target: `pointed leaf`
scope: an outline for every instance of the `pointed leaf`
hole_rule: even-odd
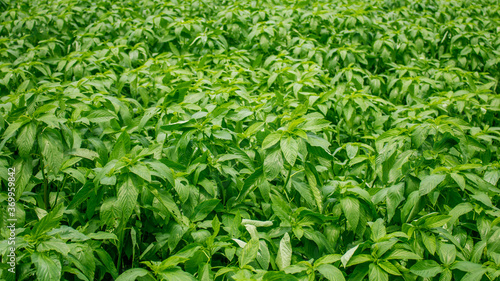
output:
[[[421,181],[419,190],[420,196],[426,195],[427,194],[434,190],[446,177],[446,175],[437,174],[433,174],[431,175],[425,176]]]
[[[298,155],[298,145],[296,141],[296,140],[289,136],[289,137],[281,139],[281,144],[280,142],[281,150],[286,160],[289,164],[293,166],[294,165]]]
[[[36,268],[36,272],[37,280],[44,281],[52,281],[61,279],[61,275],[62,269],[60,261],[56,255],[47,255],[46,253],[42,253],[34,252],[31,256],[32,261]]]
[[[334,281],[345,281],[345,279],[341,271],[336,267],[332,265],[328,264],[322,264],[316,268],[327,280]]]
[[[281,240],[278,252],[276,259],[276,264],[280,270],[283,270],[291,264],[292,250],[290,239],[290,237],[287,232],[285,234]]]
[[[427,278],[431,278],[442,272],[442,268],[436,261],[432,260],[422,260],[424,261],[419,261],[414,265],[410,268],[410,271],[415,274],[422,277]]]

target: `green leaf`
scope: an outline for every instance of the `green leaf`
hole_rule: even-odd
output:
[[[388,260],[394,259],[409,260],[418,260],[422,259],[421,257],[414,253],[407,250],[401,249],[396,249],[390,253],[386,258]]]
[[[220,227],[221,225],[217,215],[216,214],[212,220],[211,224],[213,231],[212,237],[216,237],[220,230]]]
[[[281,238],[279,249],[276,258],[276,264],[280,270],[283,270],[291,264],[292,250],[292,248],[290,240],[290,236],[286,232],[285,234],[282,239]]]
[[[328,264],[322,264],[316,268],[325,278],[331,281],[345,281],[345,279],[341,271],[336,267],[332,265]]]
[[[79,206],[81,204],[86,201],[88,197],[94,194],[94,190],[95,186],[90,182],[88,182],[88,183],[78,190],[76,194],[74,195],[72,200],[68,206],[68,209],[72,209]]]
[[[261,131],[264,126],[265,123],[263,122],[257,122],[251,125],[245,130],[244,135],[244,136],[248,138],[249,137],[260,131]]]
[[[434,190],[446,177],[446,175],[434,174],[426,176],[421,181],[419,190],[420,196],[426,195],[427,194]]]
[[[435,261],[433,260],[422,260],[424,261],[419,261],[414,265],[410,268],[410,271],[415,274],[422,277],[427,278],[431,278],[435,276],[443,271],[442,267]]]
[[[167,268],[171,268],[176,266],[180,263],[183,263],[187,261],[194,256],[200,250],[200,246],[198,246],[195,244],[190,244],[174,255],[171,256],[162,262],[160,268],[164,269]]]
[[[457,252],[455,246],[451,244],[447,244],[440,242],[439,245],[438,254],[441,261],[444,265],[451,265],[455,260]]]
[[[122,221],[124,222],[128,221],[134,210],[137,203],[138,195],[139,194],[137,188],[134,183],[131,177],[129,175],[119,188],[117,196],[116,206],[120,212]]]
[[[114,118],[117,118],[116,114],[104,109],[97,109],[99,110],[92,111],[87,117],[87,119],[91,122],[99,123],[101,122],[105,122],[109,121]]]
[[[378,264],[380,268],[384,270],[386,272],[392,275],[401,276],[401,274],[397,267],[391,263],[387,261],[380,261]]]
[[[58,228],[54,229],[48,233],[47,234],[47,235],[54,236],[58,237],[63,240],[70,240],[73,242],[77,242],[86,241],[90,239],[85,235],[77,230],[76,230],[71,227],[64,225],[63,225]]]
[[[101,262],[105,268],[108,273],[116,280],[118,276],[118,272],[112,259],[110,255],[104,250],[100,248],[94,250],[95,252],[98,256]]]
[[[21,119],[17,120],[9,125],[2,135],[2,140],[3,138],[5,142],[6,141],[15,134],[15,132],[25,124],[31,121],[27,118],[19,118]],[[4,146],[2,145],[0,148],[1,148]]]
[[[211,267],[210,263],[206,263],[203,267],[200,268],[198,272],[198,276],[200,281],[211,281],[210,277]]]
[[[16,141],[17,146],[19,150],[19,153],[21,157],[25,158],[29,157],[36,139],[37,127],[35,123],[34,122],[30,122],[23,126],[19,131]]]
[[[151,173],[147,166],[144,164],[140,162],[137,162],[136,164],[130,167],[130,171],[148,182],[151,182]]]
[[[403,203],[404,197],[404,183],[399,183],[388,188],[386,201],[387,209],[388,222],[390,222],[394,215],[397,208],[402,201]]]
[[[316,185],[313,184],[309,186],[312,194],[314,198],[316,205],[320,213],[323,213],[323,199],[321,193],[321,192]]]
[[[271,133],[265,138],[262,144],[262,148],[265,149],[269,148],[279,142],[281,138],[281,134],[279,133]]]
[[[285,273],[290,274],[294,274],[306,271],[307,270],[310,268],[309,266],[303,263],[298,263],[300,264],[296,264],[288,266],[284,271]]]
[[[426,249],[433,255],[434,255],[437,249],[437,240],[433,233],[428,233],[425,231],[420,231],[420,233],[422,237],[422,241]]]
[[[130,149],[130,137],[127,132],[122,132],[120,136],[117,140],[112,149],[110,155],[109,160],[118,159],[122,158],[123,157],[127,154]]]
[[[121,274],[115,281],[133,281],[137,279],[139,277],[143,277],[149,275],[149,273],[146,269],[140,268],[132,268],[134,269],[129,269]]]
[[[277,149],[267,155],[264,161],[264,171],[267,179],[271,180],[277,177],[280,173],[283,168],[283,160],[282,155],[280,150]]]
[[[152,117],[158,113],[159,109],[160,108],[153,107],[145,110],[144,114],[141,119],[138,125],[138,128],[136,128],[140,131]]]
[[[269,227],[273,225],[273,222],[271,221],[260,221],[256,220],[242,219],[242,225],[247,225],[245,224],[254,225],[256,227]]]
[[[37,251],[40,252],[46,252],[52,250],[56,251],[65,256],[70,252],[70,248],[69,247],[66,243],[61,240],[51,239],[53,240],[43,241],[37,246]]]
[[[465,190],[466,184],[464,177],[462,175],[455,173],[451,173],[450,175],[452,178],[462,190]]]
[[[429,133],[429,129],[427,126],[417,125],[413,132],[411,136],[412,143],[414,143],[417,149],[418,148],[423,144],[423,143],[426,139]]]
[[[344,267],[345,268],[355,252],[359,246],[358,244],[357,246],[353,247],[347,251],[346,252],[341,258],[341,261]]]
[[[282,138],[280,143],[281,149],[286,160],[289,164],[293,166],[294,165],[298,155],[298,146],[297,142],[290,136],[286,138]]]
[[[205,219],[208,214],[213,211],[220,201],[219,199],[211,199],[204,201],[195,207],[191,220],[193,222],[201,221],[201,220]]]
[[[329,142],[323,138],[317,136],[311,133],[308,133],[307,136],[308,136],[307,141],[312,147],[319,147],[323,149],[327,154],[331,154],[329,148],[330,144],[331,146],[330,142]]]
[[[165,179],[173,186],[175,186],[175,182],[172,170],[166,165],[161,162],[157,161],[150,161],[152,162],[147,162],[147,163],[153,170],[157,172],[157,175],[164,179]]]
[[[89,280],[93,280],[95,276],[95,271],[96,267],[95,258],[93,254],[93,250],[86,244],[76,244],[72,249],[68,256],[69,261],[71,261]]]
[[[268,88],[270,88],[278,76],[278,73],[274,72],[275,73],[272,73],[267,82],[268,86]]]
[[[459,261],[453,265],[451,269],[458,269],[465,272],[472,272],[481,271],[483,268],[481,264],[467,261]]]
[[[71,151],[70,150],[69,154],[75,156],[88,159],[90,160],[94,160],[94,159],[99,157],[99,155],[97,152],[87,149],[82,148],[78,148]]]
[[[13,166],[16,172],[15,179],[15,187],[16,185],[15,194],[15,199],[18,200],[21,196],[25,190],[25,189],[30,182],[33,172],[33,161],[30,159],[24,159],[20,158],[15,160]],[[7,172],[7,166],[4,171]]]
[[[40,121],[44,123],[50,128],[57,128],[61,125],[59,124],[65,123],[66,120],[61,118],[58,118],[56,115],[52,114],[48,113],[50,114],[45,114],[40,116],[35,119],[38,121]]]
[[[498,209],[496,206],[494,206],[489,196],[486,194],[482,192],[477,192],[476,194],[470,195],[470,197],[482,203],[486,206],[495,209],[499,210]]]
[[[61,276],[62,268],[61,263],[57,256],[53,254],[49,255],[45,253],[39,253],[35,252],[31,255],[31,259],[34,265],[35,265],[37,280],[44,281],[49,281],[60,280]]]
[[[86,236],[92,239],[99,240],[118,240],[117,236],[115,234],[107,232],[99,231],[94,233],[90,233]]]
[[[242,268],[246,265],[254,260],[257,256],[260,244],[258,239],[254,239],[252,238],[244,247],[241,253],[241,256],[239,260],[240,266],[240,268]]]
[[[484,180],[489,183],[495,186],[500,178],[500,170],[488,170],[490,171],[486,171],[484,175]]]
[[[340,260],[342,256],[338,254],[332,254],[328,255],[325,255],[319,258],[314,262],[314,266],[318,266],[322,264],[329,264],[334,263]]]
[[[160,193],[157,189],[153,189],[151,192],[161,204],[162,205],[170,212],[175,220],[178,224],[183,225],[185,221],[184,222],[184,217],[187,221],[187,217],[183,216],[179,209],[178,205],[176,203],[173,199],[171,193],[165,190],[161,190]]]
[[[481,269],[473,272],[469,272],[465,275],[463,276],[462,280],[473,281],[479,281],[483,280],[483,276],[487,271],[487,269]],[[498,273],[496,273],[497,278],[498,277]]]
[[[256,258],[257,262],[258,262],[262,269],[266,270],[269,268],[269,264],[271,259],[270,255],[269,250],[265,241],[263,240],[261,240],[259,241],[260,245],[258,254]]]
[[[232,140],[232,136],[230,132],[226,130],[219,130],[212,133],[212,134],[215,138],[225,140]]]
[[[383,269],[373,263],[369,265],[369,280],[372,281],[387,281],[389,280],[389,276]]]
[[[52,173],[57,174],[63,162],[64,155],[63,152],[63,144],[61,138],[60,133],[54,130],[50,129],[46,129],[41,135],[40,146],[41,153],[45,161],[45,165],[47,166],[48,170],[54,172]]]
[[[263,275],[263,281],[300,281],[296,277],[290,274],[287,274],[283,272],[270,271]]]
[[[359,147],[358,146],[354,146],[349,143],[346,145],[346,149],[347,155],[349,158],[350,159],[352,159],[357,155]]]
[[[419,211],[420,195],[418,190],[411,192],[403,207],[401,211],[401,216],[404,220],[405,222],[409,222],[416,214]]]
[[[35,224],[33,228],[32,227],[31,235],[33,239],[37,239],[39,238],[50,230],[58,226],[63,215],[64,211],[64,209],[63,204],[59,204],[39,221]]]
[[[424,226],[428,228],[433,228],[440,227],[447,223],[449,221],[450,217],[451,216],[445,215],[437,215],[429,218],[425,219]]]
[[[378,241],[386,235],[386,228],[385,228],[383,219],[379,218],[373,223],[371,227],[372,233],[372,240],[374,241]]]
[[[451,281],[453,278],[453,274],[451,270],[447,268],[444,268],[442,274],[441,272],[439,281]],[[468,278],[467,280],[469,280]]]
[[[449,213],[450,218],[447,223],[448,228],[452,226],[453,226],[460,216],[461,216],[472,211],[473,209],[473,207],[471,203],[465,202],[466,203],[461,203],[455,206]]]
[[[372,246],[372,254],[373,252],[374,256],[379,257],[383,255],[394,246],[397,242],[397,240],[396,239],[392,239],[390,240],[378,242]]]
[[[356,231],[357,226],[360,219],[360,207],[359,202],[358,200],[351,197],[346,197],[342,199],[341,198],[340,202],[342,210],[347,219],[349,229],[352,231]]]
[[[258,183],[258,182],[261,177],[263,173],[263,172],[262,168],[259,168],[246,179],[245,180],[242,188],[237,198],[237,202],[242,202],[247,196],[251,191],[254,184]]]

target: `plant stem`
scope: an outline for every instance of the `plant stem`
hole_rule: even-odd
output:
[[[41,171],[42,173],[44,190],[43,199],[46,211],[49,211],[50,209],[49,196],[49,190],[48,183],[44,170],[44,165],[43,156],[42,154],[40,158],[41,162]]]
[[[291,202],[289,196],[288,197],[287,186],[290,179],[293,166],[291,165],[290,164],[290,168],[289,168],[287,177],[285,183],[284,187],[285,195],[286,196],[289,203]]]
[[[290,179],[293,166],[291,165],[290,164],[290,168],[289,168],[287,177],[284,185],[285,189],[287,188],[288,183]]]
[[[57,203],[58,197],[61,190],[64,186],[66,182],[67,178],[67,177],[65,174],[61,187],[60,185],[57,191],[56,196],[54,203],[55,206]]]
[[[125,227],[123,224],[123,221],[121,221],[120,224],[119,228],[118,226],[119,231],[118,252],[117,269],[119,273],[121,272],[120,270],[121,266],[122,254],[123,243]]]

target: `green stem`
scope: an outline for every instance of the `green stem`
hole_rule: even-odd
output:
[[[291,165],[290,164],[290,168],[289,168],[287,177],[285,183],[284,187],[285,195],[286,196],[288,201],[291,202],[289,196],[288,197],[287,186],[290,179],[293,166]]]
[[[122,255],[123,243],[125,228],[124,224],[123,226],[123,220],[120,224],[119,229],[120,229],[119,234],[118,249],[118,253],[117,268],[118,272],[121,272],[120,268],[121,266]]]
[[[290,179],[293,166],[291,165],[290,164],[290,168],[289,168],[287,177],[285,183],[284,187],[285,187],[286,190],[288,183]]]
[[[67,178],[67,177],[65,174],[61,187],[60,185],[57,191],[55,200],[54,205],[58,204],[57,203],[58,197],[61,190],[64,186],[66,182]]]
[[[48,211],[50,210],[49,197],[49,192],[48,181],[45,174],[44,169],[44,165],[43,156],[42,154],[40,158],[41,162],[41,171],[42,173],[44,190],[43,199],[46,211]]]

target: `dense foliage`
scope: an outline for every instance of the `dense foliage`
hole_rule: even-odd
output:
[[[0,0],[0,150],[1,204],[0,280],[342,280],[498,280],[500,273],[500,179],[499,149],[500,7],[497,0],[422,0],[256,1],[68,0]],[[11,167],[15,168],[17,277],[8,271],[7,184]]]

